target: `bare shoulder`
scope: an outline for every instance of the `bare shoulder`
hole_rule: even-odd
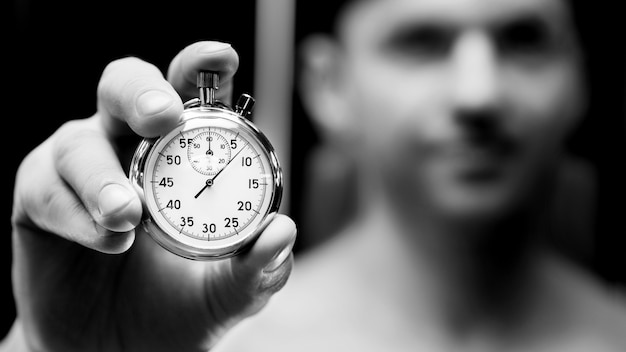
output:
[[[553,266],[549,271],[556,288],[553,292],[553,300],[555,306],[559,306],[558,311],[562,312],[563,323],[570,327],[565,344],[567,351],[605,351],[609,352],[626,351],[626,287],[606,282],[594,274],[567,263]]]
[[[608,351],[626,351],[626,291],[623,287],[607,286],[601,286],[595,298],[595,304],[593,296],[588,299],[589,305],[583,312],[588,313],[590,318],[588,323],[591,327],[589,336],[591,340],[595,340],[599,345],[604,347]],[[597,352],[602,349],[596,349]]]
[[[354,278],[359,268],[351,252],[340,242],[296,257],[294,269],[286,286],[271,299],[267,306],[257,314],[245,320],[227,333],[214,350],[219,352],[274,351],[373,351],[389,350],[389,342],[393,341],[395,351],[404,350],[410,351],[428,344],[418,333],[420,326],[415,326],[398,310],[386,310],[389,300],[368,293]],[[550,259],[542,269],[545,273],[539,301],[532,311],[531,327],[522,342],[514,340],[512,351],[565,351],[569,352],[584,351],[621,352],[626,351],[626,291],[618,287],[612,286],[574,265]],[[434,344],[422,350],[437,351]],[[407,326],[408,335],[397,326]]]

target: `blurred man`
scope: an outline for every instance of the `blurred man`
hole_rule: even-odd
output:
[[[300,256],[290,282],[261,313],[238,326],[218,346],[218,350],[339,351],[623,351],[626,347],[626,309],[597,281],[545,242],[549,210],[554,200],[558,170],[564,160],[563,143],[586,109],[583,57],[567,0],[392,0],[386,1],[349,1],[339,9],[334,35],[317,35],[306,39],[302,49],[303,68],[299,84],[306,107],[325,136],[356,165],[357,207],[353,220],[344,230],[315,249]]]

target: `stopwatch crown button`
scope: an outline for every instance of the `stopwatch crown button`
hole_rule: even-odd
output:
[[[214,71],[199,71],[197,78],[197,88],[202,88],[219,89],[219,74]]]
[[[219,87],[219,74],[214,71],[199,71],[197,75],[197,87],[199,90],[200,105],[203,107],[213,106],[215,103],[215,92]]]

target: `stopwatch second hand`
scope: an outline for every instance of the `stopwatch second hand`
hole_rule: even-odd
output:
[[[203,188],[193,197],[197,199],[207,188],[211,187],[214,183],[215,178],[236,158],[247,145],[246,143],[230,160],[229,160],[227,164],[214,175],[213,178],[207,179],[206,183],[203,187]]]
[[[207,179],[203,188],[193,197],[197,199],[206,189],[213,185],[213,179]]]
[[[222,173],[224,169],[226,169],[231,162],[243,151],[248,144],[246,144],[230,159],[226,165],[215,174],[211,180],[212,185],[214,181],[220,173]],[[208,184],[208,181],[207,182]]]

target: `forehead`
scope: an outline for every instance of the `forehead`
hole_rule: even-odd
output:
[[[541,18],[554,25],[564,24],[569,21],[569,3],[565,0],[358,0],[352,2],[346,9],[340,18],[339,31],[344,35],[351,35],[357,33],[362,37],[375,38],[389,29],[399,26],[417,24],[425,22],[430,24],[441,23],[462,27],[487,27],[524,17],[532,16]]]

